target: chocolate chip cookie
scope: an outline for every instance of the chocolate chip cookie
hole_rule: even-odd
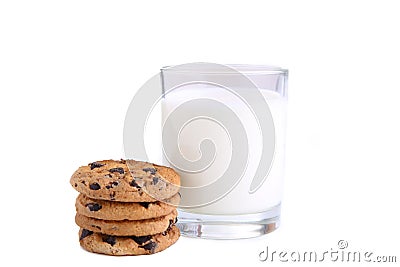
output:
[[[110,255],[134,255],[153,254],[161,251],[167,248],[176,242],[180,235],[179,229],[175,226],[172,226],[164,232],[159,234],[143,236],[123,236],[125,237],[107,235],[93,232],[87,229],[80,229],[79,234],[80,245],[86,250],[91,252]]]
[[[122,236],[129,236],[134,235],[138,236],[145,235],[152,235],[166,231],[170,226],[175,224],[177,220],[177,211],[174,209],[171,213],[160,217],[142,220],[123,220],[119,221],[111,220],[104,220],[87,217],[78,213],[76,215],[75,220],[76,224],[82,228],[95,232],[97,232],[109,235]]]
[[[126,202],[153,202],[170,198],[178,193],[180,184],[180,176],[171,168],[150,163],[132,160],[104,160],[102,161],[97,161],[81,167],[73,174],[70,180],[71,185],[79,192],[91,198],[113,201]]]
[[[179,204],[180,198],[179,193],[170,198],[162,201],[152,202],[121,202],[100,200],[92,199],[80,193],[75,202],[76,212],[87,217],[106,220],[141,220],[163,216],[171,213],[175,208],[175,206]]]

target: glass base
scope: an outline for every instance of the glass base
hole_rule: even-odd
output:
[[[279,227],[280,219],[280,205],[277,205],[266,211],[258,213],[241,215],[213,215],[193,213],[179,209],[178,210],[178,221],[177,225],[181,232],[182,236],[191,237],[211,239],[237,239],[252,238],[267,234],[273,231]]]

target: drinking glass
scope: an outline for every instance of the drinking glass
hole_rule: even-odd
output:
[[[278,67],[259,65],[224,65],[208,63],[193,63],[161,68],[162,97],[162,123],[163,163],[174,168],[181,175],[181,203],[179,207],[178,225],[183,236],[218,239],[234,239],[256,237],[271,232],[279,226],[284,174],[288,71]]]

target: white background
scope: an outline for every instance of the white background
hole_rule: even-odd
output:
[[[399,204],[400,98],[399,8],[394,1],[86,1],[75,1],[4,1],[0,2],[0,31],[1,195],[1,260],[7,264],[101,266],[151,266],[155,264],[176,266],[225,265],[269,265],[258,260],[258,254],[267,246],[274,250],[300,251],[311,250],[321,251],[335,249],[338,239],[348,240],[350,251],[372,251],[377,255],[396,255],[399,263],[398,247],[400,234]],[[287,144],[287,165],[281,229],[263,238],[240,241],[218,241],[181,238],[178,243],[162,253],[143,257],[109,257],[87,253],[79,247],[77,236],[78,227],[74,223],[74,202],[77,194],[69,184],[69,178],[76,168],[95,160],[122,157],[122,129],[126,110],[136,90],[162,66],[198,61],[225,63],[254,63],[278,65],[289,69],[289,114]],[[335,267],[342,264],[327,262]]]

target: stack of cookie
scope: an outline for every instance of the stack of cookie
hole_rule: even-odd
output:
[[[76,224],[80,226],[79,237],[81,246],[88,251],[111,255],[131,255],[152,254],[164,250],[176,242],[180,235],[179,230],[175,225],[177,218],[176,206],[180,199],[179,192],[180,180],[179,176],[173,169],[145,162],[130,160],[105,160],[91,163],[78,169],[73,175],[70,180],[71,185],[80,193],[76,200],[76,207],[77,213],[75,218]]]

